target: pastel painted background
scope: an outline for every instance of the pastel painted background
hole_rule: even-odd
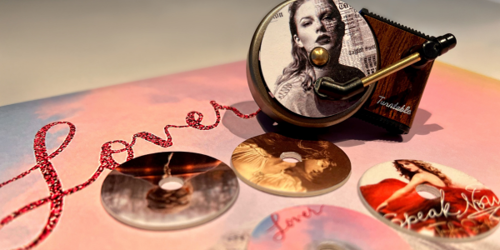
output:
[[[133,228],[120,223],[107,214],[100,203],[100,189],[108,169],[91,186],[64,198],[62,216],[51,234],[34,249],[211,249],[226,233],[256,226],[261,220],[274,212],[291,206],[309,204],[327,204],[351,209],[371,216],[358,197],[358,181],[365,171],[376,164],[399,158],[420,159],[453,167],[476,178],[496,193],[500,192],[500,164],[498,141],[500,137],[498,111],[500,107],[500,83],[496,80],[441,63],[436,63],[428,83],[412,128],[409,134],[401,136],[387,134],[385,130],[353,118],[331,128],[318,131],[318,138],[333,142],[346,152],[352,162],[352,173],[345,185],[330,193],[310,198],[287,198],[259,192],[240,181],[240,194],[234,206],[216,220],[194,228],[175,231],[150,231]],[[35,101],[0,107],[0,184],[36,165],[32,146],[35,134],[42,126],[55,121],[68,121],[76,125],[76,134],[68,147],[51,161],[55,168],[64,189],[78,185],[90,178],[99,165],[101,146],[108,141],[119,140],[130,142],[135,133],[146,131],[166,139],[164,127],[168,125],[186,125],[186,114],[192,111],[198,111],[204,114],[202,125],[212,125],[216,119],[211,99],[223,105],[231,105],[248,114],[258,109],[248,90],[244,61],[209,68]],[[192,128],[169,128],[174,145],[166,149],[139,139],[134,148],[135,156],[164,151],[187,151],[201,153],[217,158],[228,164],[234,148],[245,140],[268,131],[277,131],[281,129],[261,113],[255,118],[244,120],[227,111],[222,111],[222,122],[215,129],[202,131]],[[36,170],[24,178],[0,188],[0,217],[3,218],[22,206],[49,195],[40,171]],[[41,231],[48,217],[49,205],[46,204],[17,218],[0,229],[0,249],[18,248],[30,243]],[[498,230],[485,239],[464,244],[436,243],[406,235],[400,235],[415,249],[500,249],[500,234]],[[68,132],[67,126],[59,125],[48,132],[47,145],[49,153],[59,146]],[[126,156],[122,153],[113,157],[121,163]],[[302,133],[301,129],[293,133]]]

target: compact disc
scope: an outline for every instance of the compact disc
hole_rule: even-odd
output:
[[[253,187],[266,192],[287,196],[312,196],[322,194],[334,190],[346,182],[351,172],[350,160],[342,150],[328,141],[312,141],[289,138],[275,133],[266,133],[249,139],[240,144],[234,151],[232,155],[232,164],[238,175],[243,181]]]
[[[291,0],[281,4],[271,11],[263,20],[255,32],[250,48],[247,66],[249,87],[256,102],[267,115],[278,121],[282,120],[295,125],[309,127],[326,127],[342,121],[353,115],[369,97],[373,90],[373,85],[365,89],[363,93],[358,94],[345,100],[334,100],[317,96],[314,90],[315,81],[321,77],[328,77],[339,83],[345,83],[354,78],[362,78],[375,72],[378,68],[379,64],[377,43],[372,31],[366,20],[355,10],[346,3],[336,0],[301,1]],[[320,67],[315,63],[314,54],[315,49],[320,49],[325,56],[323,63]]]
[[[202,154],[183,152],[163,152],[143,156],[135,158],[120,165],[105,178],[101,190],[101,201],[106,211],[117,220],[131,226],[152,230],[165,230],[186,228],[201,224],[213,219],[225,212],[235,201],[239,192],[237,177],[231,168],[219,160]]]
[[[396,161],[382,163],[371,168],[365,172],[359,182],[359,190],[361,199],[368,209],[379,219],[396,229],[414,235],[440,241],[456,241],[475,240],[483,237],[491,233],[493,229],[497,227],[500,216],[500,204],[496,195],[475,179],[455,169],[434,163],[417,160],[394,160]]]
[[[391,249],[410,249],[409,245],[399,237],[397,233],[382,223],[368,216],[355,211],[340,207],[325,205],[306,205],[287,208],[274,213],[262,220],[252,233],[248,245],[248,250],[277,250],[281,249],[286,250],[293,249],[316,250],[350,250]]]

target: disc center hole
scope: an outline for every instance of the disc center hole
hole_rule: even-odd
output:
[[[430,200],[435,199],[441,198],[441,194],[439,189],[435,187],[425,184],[421,184],[416,187],[416,191],[422,198]]]
[[[161,188],[168,191],[177,190],[181,188],[184,184],[184,180],[180,178],[171,176],[169,177],[163,178],[158,184]]]
[[[289,151],[291,152],[283,152],[280,156],[280,157],[283,161],[291,163],[295,163],[302,162],[302,158],[301,155],[295,152]]]
[[[345,250],[346,248],[338,244],[331,242],[323,242],[317,246],[316,250]]]

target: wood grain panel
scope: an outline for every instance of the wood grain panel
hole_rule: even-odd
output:
[[[358,117],[376,125],[383,127],[390,131],[397,133],[407,133],[411,127],[428,78],[432,67],[433,61],[420,69],[409,67],[385,78],[379,81],[372,95],[356,115]],[[377,40],[379,48],[379,52],[380,68],[383,68],[395,62],[408,55],[410,49],[424,43],[429,38],[422,34],[379,17],[362,12],[363,17],[364,16],[371,27]],[[382,102],[399,106],[410,107],[411,114],[401,112],[383,105]]]

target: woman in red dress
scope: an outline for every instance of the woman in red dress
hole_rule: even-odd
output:
[[[409,181],[408,183],[392,178],[385,179],[376,184],[360,186],[360,190],[367,203],[376,211],[392,222],[402,227],[418,232],[440,237],[453,238],[463,238],[477,235],[485,232],[497,225],[500,218],[500,208],[498,199],[492,191],[476,185],[470,185],[466,186],[455,183],[437,168],[426,162],[413,160],[397,160],[392,163],[400,175]],[[424,198],[418,194],[416,190],[424,190],[434,194],[437,198],[432,199]]]

